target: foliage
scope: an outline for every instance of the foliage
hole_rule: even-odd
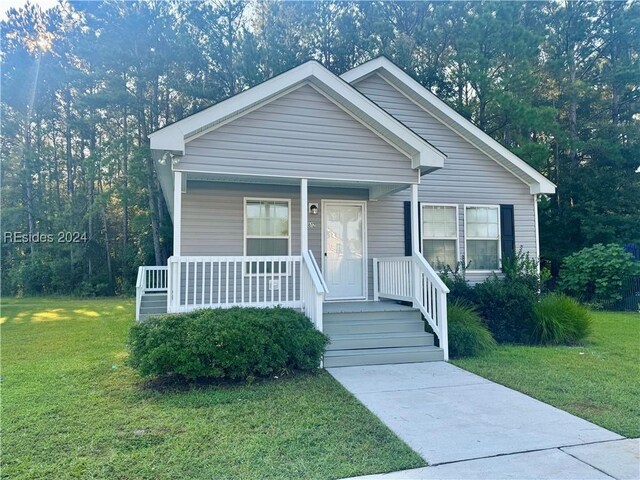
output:
[[[533,292],[539,292],[545,283],[549,278],[549,274],[547,270],[542,270],[539,274],[538,269],[538,261],[530,256],[529,252],[524,252],[521,245],[518,252],[511,256],[502,259],[502,270],[507,281],[520,283],[524,285]]]
[[[614,244],[604,245],[598,244],[591,247],[585,248],[571,255],[565,259],[560,275],[560,280],[558,286],[560,290],[585,302],[599,304],[612,303],[622,298],[622,291],[624,280],[633,275],[640,274],[640,263],[633,260],[631,254],[625,251],[621,246]]]
[[[455,360],[455,364],[465,369],[590,421],[626,437],[633,438],[640,436],[640,381],[640,363],[638,359],[638,313],[592,312],[592,332],[585,345],[579,347],[551,346],[546,347],[502,345],[482,356]]]
[[[496,343],[488,329],[483,325],[482,320],[474,307],[459,301],[455,301],[448,304],[448,334],[450,355],[454,358],[472,356],[474,356],[495,348]]]
[[[308,318],[292,309],[278,308],[236,308],[227,309],[211,309],[197,311],[193,313],[153,317],[132,326],[129,339],[130,355],[129,364],[143,376],[158,376],[176,374],[192,379],[203,377],[238,380],[277,375],[296,370],[314,370],[318,367],[328,340],[326,336],[314,329]]]
[[[30,244],[2,243],[1,268],[3,294],[69,292],[95,294],[128,292],[136,279],[131,264],[164,264],[171,253],[172,235],[171,220],[154,171],[147,135],[153,131],[313,58],[338,74],[383,53],[454,108],[558,185],[558,195],[539,199],[541,253],[556,269],[563,257],[595,243],[639,243],[640,176],[635,173],[640,145],[638,54],[640,47],[640,2],[281,2],[232,0],[223,2],[67,2],[46,10],[34,2],[10,11],[0,24],[2,77],[1,202],[4,231],[51,234],[63,231],[87,233],[87,242]],[[44,259],[56,259],[55,271],[45,271],[46,285],[37,276]]]
[[[454,271],[450,266],[447,266],[440,276],[445,284],[449,288],[448,301],[453,302],[458,301],[465,302],[469,304],[473,304],[477,303],[477,296],[473,287],[471,286],[466,278],[466,271],[468,266],[463,257],[462,261],[458,262]]]
[[[575,344],[587,337],[591,329],[591,322],[588,310],[579,304],[575,299],[559,294],[551,294],[542,298],[534,307],[535,323],[532,336],[532,340],[537,343],[558,345],[559,344]]]
[[[478,311],[498,343],[529,343],[534,324],[533,308],[536,301],[536,294],[525,284],[502,279],[494,275],[475,287]]]
[[[10,299],[2,298],[2,479],[48,478],[147,479],[159,478],[218,479],[244,479],[343,478],[425,466],[425,462],[337,382],[325,372],[295,375],[246,384],[202,382],[187,385],[177,382],[143,381],[125,362],[127,333],[134,321],[134,301],[120,298],[75,300],[57,297]]]

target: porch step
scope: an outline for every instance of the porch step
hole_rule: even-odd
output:
[[[324,358],[324,367],[331,367],[440,361],[444,358],[443,350],[434,346],[434,335],[425,331],[425,325],[419,310],[394,302],[345,302],[324,304],[323,329],[330,339]]]
[[[159,315],[167,313],[167,293],[147,293],[142,296],[140,307],[140,320],[143,320],[151,316]]]
[[[407,320],[400,318],[361,320],[353,320],[346,318],[341,321],[323,321],[324,325],[324,333],[330,336],[339,335],[368,334],[413,333],[415,334],[424,333],[424,323],[420,320],[411,319]]]
[[[324,359],[324,367],[337,367],[386,364],[412,363],[434,361],[443,361],[444,355],[442,349],[434,346],[423,346],[419,347],[407,347],[385,348],[366,349],[332,350],[325,352]]]
[[[409,333],[389,333],[367,334],[334,335],[330,337],[331,342],[327,348],[328,351],[337,350],[361,349],[384,348],[399,347],[422,346],[434,346],[434,335],[424,332],[424,334],[416,334],[416,332]]]

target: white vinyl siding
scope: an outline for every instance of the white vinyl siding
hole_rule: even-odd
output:
[[[465,206],[465,216],[466,262],[470,271],[492,271],[500,269],[500,211],[499,206],[487,206],[476,205],[472,206]]]
[[[458,260],[458,217],[456,205],[449,205],[423,204],[421,213],[422,227],[422,252],[427,261],[437,270],[444,270],[448,267],[455,270]]]
[[[411,159],[323,95],[307,84],[187,143],[185,153],[174,168],[178,170],[228,174],[262,175],[276,177],[340,180],[375,181],[394,183],[415,183],[417,179],[416,171],[411,168]]]
[[[536,202],[527,185],[476,147],[390,85],[376,73],[357,82],[354,87],[447,155],[443,168],[423,176],[419,189],[419,200],[424,203],[455,204],[459,205],[459,257],[466,256],[464,236],[464,204],[510,204],[514,206],[514,219],[516,250],[522,245],[524,251],[536,257],[539,255],[536,242],[537,234],[535,218]],[[403,201],[411,200],[407,190],[372,202],[369,215],[370,223],[370,238],[381,238],[385,243],[379,243],[380,252],[371,255],[383,256],[385,251],[392,255],[397,255],[404,251],[403,244],[395,239],[404,229],[403,214]],[[467,271],[467,279],[472,283],[482,282],[490,273]],[[378,221],[377,212],[385,214]]]

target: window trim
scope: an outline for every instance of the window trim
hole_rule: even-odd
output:
[[[263,238],[286,239],[288,240],[288,252],[285,256],[291,256],[292,245],[292,232],[291,228],[292,224],[291,198],[250,197],[244,197],[243,200],[243,256],[247,258],[247,240],[251,238]],[[269,202],[286,202],[288,207],[288,236],[277,236],[267,237],[247,234],[247,203],[252,201]],[[245,268],[242,269],[245,276],[272,275],[270,274],[256,272],[256,273],[247,272]],[[286,272],[274,275],[291,275],[291,269],[288,267]],[[287,268],[288,266],[289,262],[287,262]]]
[[[460,232],[459,209],[459,205],[451,203],[434,203],[420,202],[420,228],[421,252],[424,258],[424,240],[426,239],[424,235],[424,207],[455,207],[456,234],[455,238],[456,244],[456,265],[451,267],[457,267],[457,265],[460,261],[461,257],[460,252]],[[454,240],[454,237],[446,238],[442,237],[441,240]],[[435,269],[437,266],[431,266]]]
[[[465,262],[468,262],[468,240],[494,240],[487,238],[469,238],[467,231],[467,208],[493,208],[497,210],[497,220],[498,234],[496,239],[498,243],[497,253],[498,259],[498,267],[495,269],[470,269],[465,271],[468,273],[501,273],[502,269],[501,235],[500,214],[500,205],[494,204],[464,204],[464,231],[465,253]]]

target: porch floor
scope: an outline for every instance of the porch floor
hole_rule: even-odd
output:
[[[338,313],[383,312],[414,311],[412,307],[393,301],[326,301],[323,306],[323,313],[327,314]]]

